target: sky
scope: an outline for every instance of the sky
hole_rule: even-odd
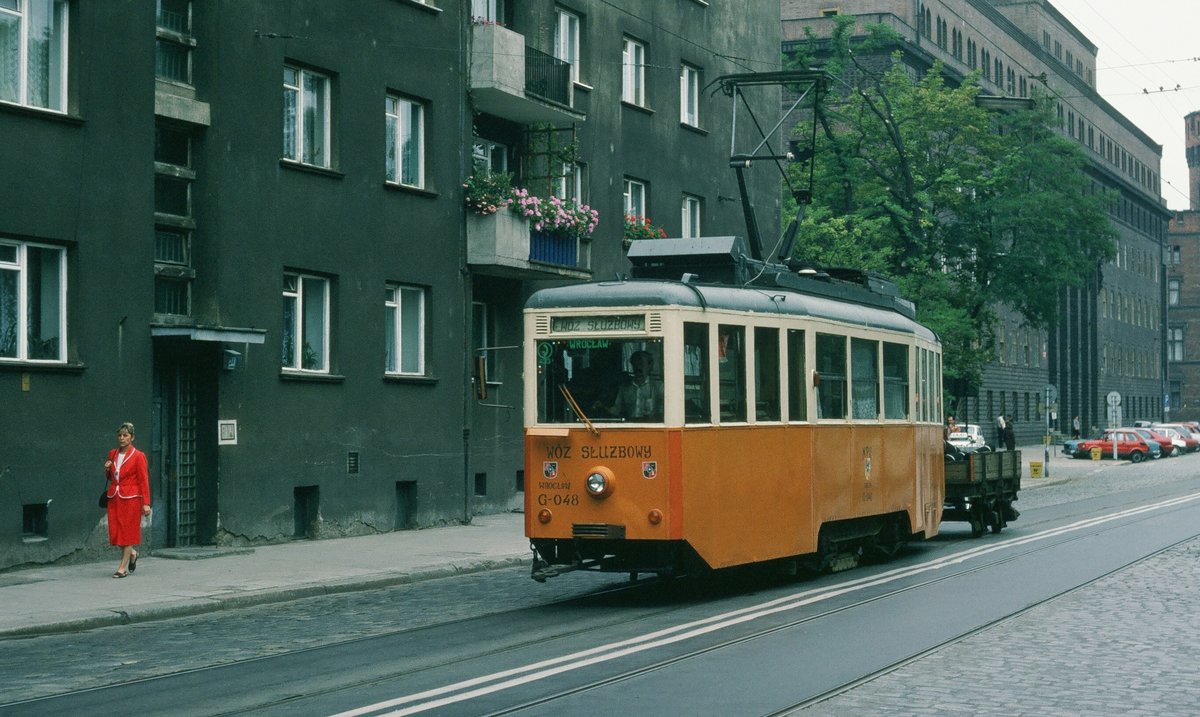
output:
[[[1171,210],[1188,209],[1188,173],[1184,152],[1184,115],[1200,109],[1200,0],[1049,0],[1055,7],[1097,46],[1097,89],[1104,98],[1163,148],[1161,172],[1163,197]]]

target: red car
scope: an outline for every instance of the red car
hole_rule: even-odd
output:
[[[1112,456],[1114,435],[1116,439],[1118,458],[1126,458],[1135,463],[1140,462],[1150,454],[1150,448],[1145,439],[1133,430],[1125,429],[1115,429],[1106,432],[1103,437],[1081,441],[1075,448],[1075,457],[1090,457],[1092,448],[1101,448],[1101,458],[1108,458]]]
[[[1173,455],[1175,447],[1174,443],[1170,437],[1152,429],[1139,427],[1140,428],[1127,429],[1135,432],[1148,442],[1153,441],[1159,444],[1161,451],[1161,457],[1167,457]],[[1109,449],[1111,453],[1111,444]]]
[[[1173,433],[1178,435],[1185,443],[1187,452],[1193,452],[1200,451],[1200,441],[1184,424],[1156,424],[1151,428],[1169,436]]]

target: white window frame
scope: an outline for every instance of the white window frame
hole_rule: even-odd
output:
[[[303,373],[330,373],[330,278],[295,272],[285,272],[283,290],[282,294],[285,304],[290,301],[294,303],[291,332],[291,343],[292,363],[284,363],[281,350],[281,363],[284,371]],[[321,350],[318,363],[311,367],[304,367],[305,308],[306,292],[318,289],[321,293]],[[294,285],[289,286],[289,279],[295,279]],[[286,325],[281,335],[287,336]]]
[[[426,375],[426,302],[427,289],[423,287],[389,282],[386,288],[385,309],[387,326],[386,339],[388,343],[385,355],[385,373],[392,375],[421,376]],[[415,314],[415,330],[405,330],[410,328],[404,319],[411,309]],[[411,337],[413,341],[405,342],[405,337]]]
[[[702,203],[701,198],[694,195],[684,194],[682,198],[681,209],[681,238],[693,238],[701,236],[701,225]]]
[[[69,44],[68,19],[69,0],[17,0],[16,9],[0,6],[0,27],[16,27],[11,35],[18,46],[14,55],[10,48],[6,53],[0,53],[0,101],[66,114],[67,95]],[[36,3],[41,10],[40,16],[46,18],[52,31],[49,46],[49,61],[43,75],[38,78],[44,85],[46,99],[30,98],[30,29],[29,24],[30,6]],[[15,60],[16,67],[4,60]]]
[[[331,77],[291,64],[284,66],[283,156],[287,160],[307,165],[330,168],[331,108]],[[308,99],[309,82],[318,83],[315,102],[320,113],[321,128],[312,128],[306,120],[306,108],[314,102]],[[310,154],[307,149],[309,137],[320,132],[320,145]],[[288,117],[289,96],[295,111],[293,117]],[[295,79],[289,77],[289,73],[294,73]],[[289,147],[289,130],[291,134],[291,142]]]
[[[561,168],[562,175],[558,178],[555,195],[561,199],[585,203],[583,184],[583,177],[585,170],[585,165],[581,163],[572,164],[564,161]]]
[[[502,5],[496,0],[472,0],[471,4],[472,8],[472,21],[486,23],[499,23],[504,20],[500,15]],[[417,0],[423,4],[427,4],[425,0]]]
[[[388,153],[385,173],[387,182],[398,185],[419,188],[425,188],[425,103],[395,94],[388,94],[385,105]],[[415,143],[415,157],[410,160],[404,148],[406,138]]]
[[[645,78],[646,46],[641,42],[625,37],[623,41],[622,62],[622,101],[637,106],[645,106]]]
[[[623,181],[623,190],[624,212],[626,216],[646,217],[646,183],[635,179],[625,178]]]
[[[554,42],[554,57],[567,63],[570,67],[570,78],[573,83],[580,83],[580,16],[562,9],[556,9],[557,19]]]
[[[504,144],[476,136],[473,141],[472,148],[473,171],[490,174],[497,173],[503,174],[508,172],[508,147]]]
[[[0,293],[0,348],[6,343],[3,334],[15,329],[14,356],[0,356],[0,362],[12,362],[65,363],[67,338],[67,271],[66,250],[62,247],[18,241],[0,240],[0,273],[16,276],[15,294],[7,297]],[[56,335],[49,338],[58,338],[57,355],[48,357],[30,357],[29,334],[29,319],[32,312],[28,252],[30,248],[58,252],[58,290],[56,296],[51,297],[58,305],[49,308],[57,312]],[[15,301],[15,317],[12,328],[6,326],[4,302]],[[44,296],[37,309],[43,312]],[[45,336],[46,327],[41,330]],[[0,283],[0,291],[4,288]]]
[[[680,122],[685,125],[693,127],[699,127],[699,86],[700,72],[699,68],[686,64],[682,64],[680,75]]]
[[[1182,280],[1178,278],[1168,278],[1168,306],[1178,306],[1180,302],[1182,284]]]

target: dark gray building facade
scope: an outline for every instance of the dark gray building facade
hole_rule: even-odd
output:
[[[690,0],[644,3],[365,0],[351,4],[166,0],[27,0],[0,14],[0,279],[0,483],[0,568],[91,554],[108,543],[96,500],[116,426],[127,419],[138,425],[137,445],[150,455],[154,521],[146,540],[154,546],[235,544],[361,534],[457,522],[519,506],[522,482],[520,315],[525,296],[544,283],[607,277],[628,270],[622,243],[623,214],[645,215],[671,235],[744,233],[736,183],[727,166],[731,130],[727,104],[703,88],[721,74],[778,68],[778,5],[759,1],[732,7]],[[464,181],[487,171],[509,173],[533,194],[574,199],[597,210],[599,222],[589,237],[546,238],[511,210],[480,217],[464,207]],[[778,232],[778,181],[765,172],[751,178],[766,233]],[[778,95],[761,100],[763,113],[778,107]]]

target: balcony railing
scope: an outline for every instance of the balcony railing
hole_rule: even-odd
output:
[[[570,64],[534,48],[526,45],[525,50],[525,89],[527,93],[567,106],[571,106]]]

